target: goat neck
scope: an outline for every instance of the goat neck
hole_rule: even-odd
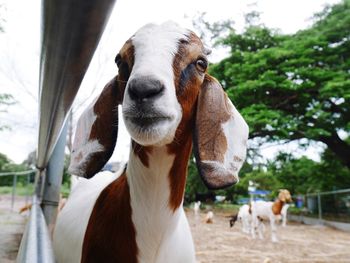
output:
[[[132,210],[132,218],[137,233],[136,238],[138,246],[146,249],[140,249],[141,258],[148,259],[151,263],[156,256],[161,246],[176,228],[179,225],[183,211],[182,206],[182,202],[185,188],[187,161],[191,151],[192,145],[191,137],[189,137],[176,147],[174,143],[166,146],[157,147],[151,146],[145,147],[140,145],[133,141],[129,162],[127,167],[126,174],[130,190],[130,202]],[[178,151],[175,153],[175,147]]]
[[[274,215],[280,215],[281,213],[282,208],[285,202],[281,201],[283,200],[278,199],[273,203],[272,208],[272,210]]]

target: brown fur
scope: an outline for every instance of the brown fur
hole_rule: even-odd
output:
[[[274,215],[280,215],[284,202],[280,201],[282,200],[277,199],[273,204],[272,206],[272,210]]]
[[[93,160],[86,162],[86,166],[84,170],[84,177],[90,178],[94,175],[101,170],[104,165],[112,155],[116,142],[118,130],[118,106],[120,99],[121,94],[120,94],[118,89],[118,85],[115,77],[106,85],[100,96],[96,102],[93,109],[97,117],[91,129],[89,140],[92,141],[97,139],[100,144],[104,147],[104,151],[96,152],[89,158]],[[111,111],[112,108],[115,111]]]
[[[230,115],[227,111],[223,110],[222,106],[227,104],[227,98],[225,93],[215,92],[214,85],[215,87],[215,82],[210,76],[206,76],[205,82],[210,85],[206,92],[211,93],[210,96],[204,96],[201,98],[205,99],[210,98],[210,101],[204,101],[199,104],[198,112],[197,117],[197,124],[200,127],[197,127],[198,135],[203,140],[199,141],[200,154],[201,160],[216,160],[222,162],[224,161],[224,155],[227,149],[227,142],[226,137],[221,127],[221,124],[229,120]],[[216,121],[207,122],[208,119]]]
[[[175,154],[176,156],[169,174],[170,188],[170,193],[169,206],[174,211],[181,205],[183,198],[187,173],[188,160],[190,156],[192,148],[192,133],[194,121],[194,115],[198,94],[204,77],[204,73],[199,73],[195,68],[189,69],[189,77],[186,82],[182,82],[181,77],[181,72],[190,64],[200,56],[204,56],[204,48],[199,39],[195,35],[191,34],[190,37],[191,38],[190,42],[184,41],[179,44],[179,48],[174,60],[173,65],[177,98],[182,108],[182,119],[176,131],[174,140],[168,147],[169,154]]]
[[[239,169],[235,165],[234,160],[227,165],[227,168],[224,164],[224,157],[228,147],[226,137],[221,125],[227,121],[228,121],[231,116],[231,112],[229,108],[227,96],[220,85],[215,79],[208,75],[206,75],[200,94],[199,93],[194,140],[194,151],[196,158],[196,163],[203,181],[209,189],[222,189],[238,182],[235,172]],[[215,163],[209,163],[203,161],[215,161]]]
[[[293,201],[292,200],[291,196],[289,191],[285,189],[281,189],[279,193],[278,198],[273,204],[272,206],[272,210],[275,215],[280,215],[281,213],[282,208],[284,204],[284,203],[289,202]]]
[[[132,139],[131,145],[133,152],[136,156],[138,156],[142,163],[145,167],[149,167],[149,155],[152,151],[152,146],[143,146],[139,144],[133,140]]]
[[[89,220],[83,243],[82,260],[80,261],[84,263],[91,262],[103,262],[138,263],[137,257],[138,251],[136,241],[136,232],[131,218],[132,214],[130,203],[130,194],[125,172],[123,174],[102,191],[96,202]]]

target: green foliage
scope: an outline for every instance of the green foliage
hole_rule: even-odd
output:
[[[27,165],[23,164],[16,164],[10,160],[7,156],[1,153],[0,154],[0,173],[9,172],[16,172],[25,171],[30,169]],[[13,177],[11,176],[1,176],[0,179],[0,185],[12,185],[13,181]],[[28,177],[24,176],[18,176],[17,181],[20,183],[26,183]]]
[[[198,193],[205,193],[209,191],[202,181],[198,173],[196,165],[192,156],[189,161],[188,172],[188,173],[185,192],[186,194],[186,199],[193,201],[195,200],[195,194]]]
[[[18,183],[16,187],[16,193],[15,191],[16,196],[31,196],[34,192],[34,184],[31,184],[27,185],[22,183]],[[0,186],[0,195],[8,195],[12,194],[13,188],[12,186]]]
[[[260,137],[269,141],[284,140],[294,140],[304,138],[325,143],[346,166],[350,167],[350,144],[338,136],[338,131],[350,132],[350,10],[350,0],[345,0],[339,4],[328,8],[323,12],[317,15],[314,26],[309,29],[300,31],[293,35],[283,35],[262,25],[249,25],[243,33],[239,34],[232,30],[228,36],[223,38],[219,42],[224,46],[229,47],[231,51],[229,57],[210,67],[210,73],[216,77],[223,85],[230,97],[247,121],[250,127],[250,138]]]
[[[339,131],[348,136],[350,132],[350,0],[344,0],[338,4],[327,8],[314,16],[314,25],[308,29],[300,31],[292,35],[284,35],[257,22],[258,12],[253,12],[246,17],[247,26],[241,35],[230,27],[232,22],[217,23],[213,26],[205,25],[206,31],[213,31],[214,36],[223,36],[216,42],[230,49],[230,55],[218,63],[210,66],[209,73],[215,76],[222,84],[230,98],[249,124],[251,137],[260,142],[287,142],[295,140],[304,139],[306,145],[312,141],[321,141],[329,147],[322,154],[320,163],[305,157],[297,158],[291,154],[280,153],[276,158],[265,165],[257,165],[256,153],[251,148],[248,152],[248,158],[254,165],[246,163],[241,171],[239,184],[224,190],[216,191],[216,194],[223,195],[235,202],[239,196],[247,196],[248,184],[250,180],[259,184],[259,189],[272,191],[271,197],[275,197],[279,188],[287,188],[294,194],[348,188],[350,184],[350,139],[339,138]],[[193,199],[196,192],[207,192],[197,173],[195,165],[191,161],[186,189],[186,195]]]

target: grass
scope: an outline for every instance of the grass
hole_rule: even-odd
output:
[[[240,205],[228,203],[224,202],[225,203],[202,203],[200,207],[201,210],[204,211],[208,210],[212,210],[216,213],[233,214],[238,213],[238,212]],[[193,209],[193,204],[191,204],[184,207],[187,209]]]
[[[19,196],[21,196],[32,195],[32,194],[34,191],[34,185],[32,184],[27,185],[29,186],[25,186],[23,185],[19,184],[16,186],[16,190],[15,194]],[[12,186],[0,186],[0,195],[12,194],[13,188]]]
[[[29,196],[33,195],[34,191],[34,184],[24,185],[18,183],[16,187],[16,190],[15,195],[18,196],[25,196],[29,195]],[[11,195],[13,190],[12,186],[0,186],[0,195]],[[68,196],[70,192],[70,187],[67,185],[69,184],[63,184],[61,187],[61,195],[62,193],[63,197],[67,197]]]

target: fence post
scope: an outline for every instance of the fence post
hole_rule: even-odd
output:
[[[15,173],[13,177],[13,186],[12,190],[11,205],[11,209],[13,212],[14,206],[15,196],[16,192],[17,178],[17,174]]]
[[[322,219],[322,212],[321,201],[321,197],[320,192],[317,193],[318,203],[318,212],[319,220],[321,223]]]
[[[29,204],[28,203],[28,201],[30,194],[30,178],[31,174],[30,173],[27,175],[26,190],[27,188],[26,192],[25,205]]]
[[[61,186],[64,167],[64,160],[65,156],[64,154],[66,143],[68,120],[62,130],[49,161],[46,171],[46,179],[44,183],[43,194],[41,202],[41,205],[49,231],[51,234],[56,219],[58,206],[60,198],[60,192]]]

